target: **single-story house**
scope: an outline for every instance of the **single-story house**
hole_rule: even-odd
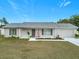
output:
[[[67,23],[66,24],[64,23],[60,23],[46,22],[26,22],[22,23],[12,23],[8,24],[5,26],[4,27],[4,35],[5,37],[9,37],[13,36],[21,38],[28,38],[30,36],[36,38],[54,38],[58,36],[58,35],[63,38],[65,38],[66,36],[66,38],[70,37],[74,37],[75,36],[75,32],[77,29],[77,27],[71,24]]]

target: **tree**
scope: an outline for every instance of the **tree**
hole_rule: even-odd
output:
[[[74,15],[72,16],[68,19],[62,19],[57,22],[58,23],[70,23],[74,25],[79,27],[79,15]]]
[[[69,19],[61,19],[56,23],[69,23]]]
[[[79,31],[79,28],[76,30]]]
[[[78,27],[78,32],[79,30],[79,15],[74,15],[72,16],[68,19],[61,19],[56,23],[70,23]]]
[[[1,20],[0,18],[0,27],[2,27],[7,24],[9,23],[7,22],[5,17],[4,16]]]
[[[72,23],[74,25],[79,27],[79,15],[74,15],[70,17],[70,23]]]
[[[4,19],[2,19],[5,24],[8,24],[8,22],[7,22],[5,17],[2,18]]]

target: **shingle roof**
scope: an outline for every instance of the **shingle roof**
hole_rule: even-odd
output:
[[[77,30],[77,27],[71,24],[67,23],[68,24],[63,23],[59,23],[58,25],[58,23],[48,22],[25,22],[23,23],[12,23],[8,24],[5,26],[3,27],[6,28],[64,28],[75,29],[76,28]]]

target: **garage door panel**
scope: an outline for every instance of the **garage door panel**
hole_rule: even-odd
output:
[[[72,30],[62,30],[61,32],[61,36],[64,37],[73,37],[74,34]]]
[[[60,37],[73,37],[74,35],[74,30],[66,30],[58,29],[56,30],[55,31],[55,35],[60,35]]]

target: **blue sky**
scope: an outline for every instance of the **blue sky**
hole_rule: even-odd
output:
[[[63,18],[67,18],[72,15],[77,14],[79,14],[79,0],[0,0],[0,18],[5,17],[6,17],[9,22],[54,22],[58,21],[58,20]]]

